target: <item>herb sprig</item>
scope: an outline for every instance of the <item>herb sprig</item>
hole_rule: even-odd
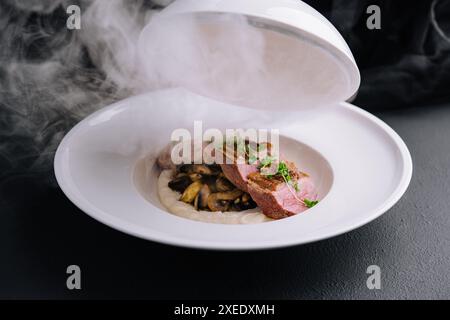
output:
[[[309,208],[311,208],[315,206],[317,204],[318,204],[319,201],[315,201],[309,200],[305,198],[304,200],[303,198],[303,203]]]
[[[287,185],[289,189],[296,199],[304,204],[306,207],[311,208],[315,206],[320,201],[314,200],[310,200],[305,198],[303,199],[299,199],[296,194],[291,188],[292,186],[296,192],[300,192],[299,191],[298,181],[293,180],[290,174],[289,169],[286,163],[281,160],[278,165],[276,173],[273,175],[266,175],[266,177],[270,179],[274,176],[281,176]],[[266,168],[272,165],[275,160],[273,157],[267,157],[261,160],[259,168],[262,169]]]
[[[266,157],[260,161],[259,169],[260,167],[260,169],[265,168],[272,165],[272,164],[276,159],[274,157],[268,156]]]

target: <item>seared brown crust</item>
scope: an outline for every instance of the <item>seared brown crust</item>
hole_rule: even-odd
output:
[[[280,199],[280,194],[282,190],[286,191],[286,183],[282,177],[277,175],[277,176],[268,177],[258,172],[248,174],[247,191],[260,208],[265,215],[273,219],[281,219],[297,214],[293,210],[284,204]],[[307,176],[307,175],[299,171],[293,163],[285,161],[288,167],[291,178],[297,181],[302,178]]]
[[[220,165],[223,172],[226,178],[230,181],[238,188],[246,192],[247,192],[247,179],[249,174],[259,171],[256,164],[250,164],[248,154],[244,155],[243,163],[239,163],[237,160],[238,154],[236,144],[231,152],[227,152],[227,146],[225,143],[223,150],[215,150],[223,155],[223,164]],[[246,140],[246,144],[250,145],[254,148],[260,147],[261,144],[257,144],[253,142]],[[269,154],[271,150],[272,146],[270,143],[263,143],[265,144]]]
[[[278,185],[279,185],[284,182],[281,177],[274,177],[270,179],[258,172],[255,172],[248,175],[248,183],[252,182],[252,183],[256,184],[262,189],[269,191],[275,191]]]
[[[270,218],[275,219],[280,219],[288,217],[296,214],[285,209],[279,205],[277,200],[274,195],[274,191],[271,191],[262,187],[257,183],[249,178],[248,185],[248,192],[252,198],[258,205],[264,214]]]

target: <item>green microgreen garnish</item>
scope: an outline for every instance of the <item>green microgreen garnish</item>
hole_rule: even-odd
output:
[[[302,200],[297,197],[296,192],[299,192],[299,188],[298,181],[294,180],[290,174],[289,169],[286,163],[281,160],[278,165],[277,172],[273,175],[266,175],[266,178],[270,179],[276,176],[281,176],[287,185],[288,185],[289,189],[296,199],[304,204],[306,207],[311,208],[315,206],[320,201],[306,199],[306,198]],[[259,169],[263,169],[271,165],[276,159],[269,156],[261,160]],[[292,189],[294,187],[295,193]]]
[[[291,178],[288,167],[287,167],[286,163],[281,161],[278,166],[277,175],[280,175],[286,182],[286,183],[290,182],[292,178]]]
[[[257,163],[257,156],[255,154],[251,154],[249,157],[249,164],[251,164],[251,165],[255,163],[256,161]]]
[[[268,156],[266,157],[260,161],[260,169],[263,168],[270,166],[276,159],[270,156]]]
[[[309,208],[311,208],[315,206],[317,204],[318,204],[319,201],[312,201],[305,198],[304,200],[303,198],[303,203]]]

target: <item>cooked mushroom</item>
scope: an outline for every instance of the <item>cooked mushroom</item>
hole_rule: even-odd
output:
[[[235,200],[232,205],[232,210],[239,211],[241,211],[255,208],[256,207],[256,203],[253,200],[248,193],[244,193],[243,195]]]
[[[196,173],[204,175],[209,175],[213,174],[213,172],[207,165],[199,164],[184,164],[178,167],[178,169],[179,173],[180,172],[189,174]]]
[[[199,192],[203,185],[200,181],[195,181],[186,188],[181,197],[180,200],[186,203],[192,203]]]
[[[230,191],[234,189],[235,187],[229,180],[223,177],[219,177],[216,181],[216,186],[218,191],[221,192]]]
[[[208,198],[208,206],[211,211],[225,211],[229,210],[230,202],[241,196],[243,192],[242,191],[238,189],[233,189],[235,190],[224,192],[220,192],[211,194]]]
[[[216,184],[216,177],[214,176],[209,176],[207,175],[202,177],[202,182],[206,184],[207,184],[210,189],[211,193],[213,193],[218,192]]]
[[[204,175],[212,175],[213,173],[213,171],[206,165],[202,165],[196,164],[198,165],[193,165],[193,172]]]
[[[225,177],[219,165],[214,164],[210,165],[204,164],[184,164],[177,166],[173,180],[168,183],[170,188],[181,193],[180,201],[193,205],[196,210],[227,211],[241,211],[256,207],[256,205],[249,195],[238,189]]]
[[[198,173],[193,173],[189,174],[189,176],[190,177],[192,181],[197,181],[201,179],[202,179],[202,175]]]
[[[213,163],[215,164],[208,165],[211,170],[213,175],[220,175],[218,174],[222,173],[222,169],[221,169],[220,165]]]
[[[229,211],[229,210],[231,206],[230,201],[224,200],[216,200],[212,205],[212,207],[208,207],[212,210],[210,211],[217,212],[217,211],[224,212]]]
[[[210,189],[207,184],[204,184],[196,197],[194,201],[194,206],[196,210],[207,208],[208,204],[208,197],[209,197],[211,193]]]
[[[175,191],[177,191],[181,193],[183,193],[189,185],[193,182],[190,177],[185,175],[183,176],[178,176],[177,174],[177,177],[169,182],[168,184],[169,188]]]
[[[199,209],[198,206],[198,200],[199,196],[198,193],[194,200],[194,203],[193,204],[195,209],[198,210]]]
[[[178,165],[176,171],[177,169],[177,172],[188,174],[188,173],[192,173],[193,172],[192,170],[192,166],[194,165],[190,164],[180,164],[182,165]]]
[[[177,170],[178,172],[187,173],[187,174],[196,173],[203,175],[217,175],[221,173],[221,169],[219,165],[215,164],[207,165],[209,164],[185,164],[177,166]]]

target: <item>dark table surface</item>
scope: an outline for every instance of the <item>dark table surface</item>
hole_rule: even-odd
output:
[[[376,114],[395,129],[408,145],[413,158],[414,172],[410,187],[401,201],[380,218],[352,232],[316,243],[277,250],[248,252],[217,252],[185,249],[153,243],[126,235],[101,224],[81,212],[66,198],[57,186],[50,186],[35,177],[17,176],[1,183],[3,198],[0,203],[0,298],[182,298],[194,298],[221,299],[225,298],[316,299],[446,298],[450,298],[450,105],[413,108]],[[70,291],[66,288],[66,267],[73,264],[80,265],[82,274],[82,289]],[[369,290],[366,285],[368,265],[377,265],[381,267],[382,290]]]

